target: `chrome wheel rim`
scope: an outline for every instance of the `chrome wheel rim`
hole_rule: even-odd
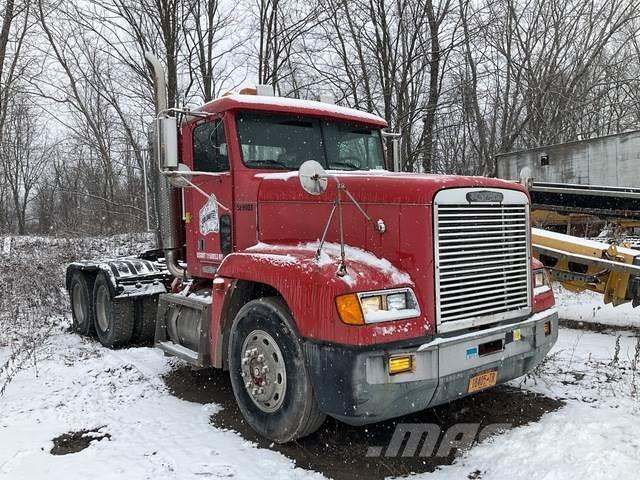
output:
[[[96,319],[99,327],[102,332],[106,332],[109,327],[109,323],[107,317],[107,305],[110,300],[108,290],[103,286],[99,286],[96,296]]]
[[[84,324],[87,318],[86,311],[87,305],[82,299],[82,289],[80,284],[76,283],[73,287],[72,293],[73,295],[73,302],[72,307],[78,324]]]
[[[263,330],[254,330],[246,338],[242,345],[241,374],[245,388],[250,398],[259,409],[268,413],[276,411],[283,403],[286,390],[286,370],[282,353],[274,338]]]

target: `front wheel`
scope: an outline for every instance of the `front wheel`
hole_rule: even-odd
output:
[[[254,430],[263,436],[278,443],[285,443],[309,435],[318,429],[326,417],[319,409],[304,361],[301,345],[291,327],[293,320],[286,305],[276,296],[249,302],[238,312],[231,330],[228,362],[234,394],[244,418]]]

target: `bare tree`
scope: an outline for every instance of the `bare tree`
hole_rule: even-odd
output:
[[[16,233],[22,235],[26,233],[28,209],[34,189],[39,181],[47,163],[49,147],[42,126],[38,124],[37,115],[24,96],[20,95],[13,95],[7,107],[8,115],[4,130],[3,140],[0,144],[0,157],[5,178],[12,204],[12,210],[16,220]]]
[[[434,146],[435,141],[434,136],[437,110],[441,91],[441,65],[443,54],[439,38],[441,34],[440,30],[443,22],[450,8],[450,2],[447,1],[441,4],[438,9],[434,8],[433,0],[426,0],[425,4],[431,40],[430,41],[431,46],[429,54],[429,91],[423,128],[422,141],[424,152],[422,162],[424,172],[433,172]]]
[[[299,0],[255,0],[255,10],[250,10],[254,16],[253,28],[257,31],[258,38],[254,39],[256,46],[250,57],[256,64],[258,83],[272,85],[276,92],[296,95],[300,88],[294,88],[286,93],[286,82],[295,78],[295,62],[304,52],[304,38],[312,34],[322,21],[318,4]]]
[[[5,107],[4,109],[6,85],[4,87],[4,68],[7,58],[7,48],[10,37],[11,27],[15,17],[15,0],[7,0],[2,17],[2,22],[0,30],[0,133],[2,130],[2,121],[4,117]]]
[[[195,84],[200,98],[205,102],[210,101],[220,95],[222,86],[226,83],[234,84],[232,77],[237,70],[237,65],[230,61],[231,55],[236,52],[242,43],[228,40],[237,30],[231,12],[224,10],[219,0],[191,0],[187,7],[187,14],[185,18],[183,28],[189,79],[189,86],[185,88],[185,97],[189,96],[190,86]]]
[[[353,106],[380,114],[387,120],[392,130],[401,131],[402,137],[403,169],[431,171],[438,106],[446,63],[451,50],[451,40],[442,41],[441,37],[454,27],[445,23],[451,11],[450,1],[446,0],[436,5],[430,0],[402,0],[391,2],[387,0],[326,0],[323,4],[328,21],[325,28],[330,54],[315,63],[316,68],[325,74],[338,92],[338,98]]]
[[[2,21],[0,28],[0,136],[2,132],[2,128],[8,112],[6,106],[18,80],[25,76],[27,64],[22,57],[24,44],[31,27],[30,20],[31,0],[24,0],[17,4],[15,0],[7,0],[4,10],[0,10]]]

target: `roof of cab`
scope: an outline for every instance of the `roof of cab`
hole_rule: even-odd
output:
[[[245,110],[264,111],[306,115],[323,118],[328,118],[367,124],[384,128],[388,126],[387,122],[379,116],[358,110],[321,102],[288,98],[284,97],[232,94],[211,101],[195,110],[198,111],[219,113],[230,110]]]

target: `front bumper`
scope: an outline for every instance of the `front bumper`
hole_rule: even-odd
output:
[[[497,370],[497,385],[523,375],[532,370],[544,357],[555,343],[558,333],[558,317],[556,308],[534,314],[525,320],[512,324],[446,338],[437,338],[425,344],[389,349],[354,349],[348,347],[305,342],[305,354],[307,366],[312,379],[317,401],[324,412],[348,424],[357,425],[372,423],[400,416],[454,400],[468,395],[469,380],[476,374],[486,370]],[[390,355],[415,353],[415,367],[413,371],[392,376],[387,372],[387,362]],[[502,339],[503,349],[484,355],[479,346]],[[547,335],[544,330],[545,322],[550,322],[551,328]]]

